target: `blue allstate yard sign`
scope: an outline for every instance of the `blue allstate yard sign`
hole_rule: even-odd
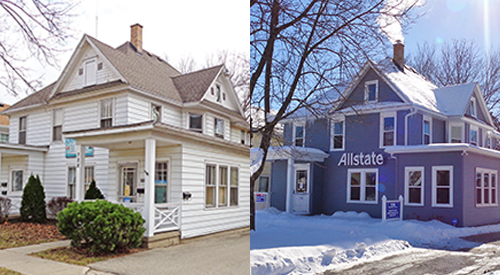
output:
[[[383,214],[382,212],[382,217],[384,221],[387,220],[402,220],[403,214],[403,197],[401,196],[400,195],[398,200],[387,200],[387,199],[384,194],[382,201],[383,204],[382,207]]]

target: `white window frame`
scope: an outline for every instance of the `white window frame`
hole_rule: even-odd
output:
[[[53,109],[52,112],[52,129],[51,133],[52,137],[51,138],[52,142],[62,142],[63,140],[62,133],[63,129],[64,115],[64,110],[61,108],[57,108],[59,109]],[[55,136],[54,133],[56,129],[55,129],[56,127],[60,127],[60,132],[61,139],[55,140]],[[61,120],[60,124],[56,124],[55,120],[56,112],[61,112]]]
[[[228,196],[229,194],[228,201],[229,207],[236,207],[240,205],[239,197],[240,199],[239,194],[241,182],[240,172],[240,168],[236,166],[229,166],[229,179]],[[236,169],[237,171],[237,185],[233,185],[231,174],[233,169]],[[237,192],[236,199],[236,204],[232,204],[233,195],[232,197],[231,192],[231,191],[236,188]]]
[[[497,170],[483,168],[477,167],[474,176],[474,183],[476,192],[475,193],[475,203],[476,207],[483,207],[498,206],[498,174]],[[489,186],[485,188],[484,183],[484,176],[485,172],[489,174]],[[484,196],[484,191],[485,189],[489,190],[489,203],[485,203]],[[481,190],[481,202],[479,205],[477,202],[477,189]],[[478,189],[477,182],[477,173],[481,173],[481,185]],[[495,175],[495,184],[494,189],[492,185],[493,180],[492,179],[492,175]],[[492,197],[495,197],[495,203],[492,203]]]
[[[454,183],[453,176],[453,166],[432,166],[432,207],[439,207],[452,208],[453,206],[453,187]],[[450,175],[449,198],[449,204],[438,204],[437,201],[437,171],[443,171],[441,170],[449,171]]]
[[[464,134],[465,130],[465,126],[464,123],[450,123],[449,126],[448,140],[449,142],[447,143],[452,143],[453,138],[452,133],[452,128],[455,127],[460,127],[460,143],[465,143]]]
[[[397,145],[397,112],[386,112],[384,113],[380,113],[380,131],[379,129],[380,135],[379,137],[380,141],[380,148],[385,148],[389,146],[392,146]],[[384,128],[384,120],[385,118],[389,118],[391,117],[395,118],[394,119],[394,123],[393,136],[394,136],[393,143],[392,145],[384,145],[384,133],[387,132],[391,132],[389,131],[385,131]]]
[[[171,202],[171,162],[170,158],[160,158],[155,160],[155,173],[154,177],[155,191],[155,199],[153,200],[156,200],[156,186],[166,186],[167,192],[167,200],[166,204],[167,203]],[[158,167],[157,169],[157,164],[161,163],[165,163],[166,162],[167,164],[167,183],[165,184],[157,184],[156,182],[156,178]]]
[[[475,145],[478,146],[480,145],[479,141],[479,127],[475,125],[470,124],[469,129],[469,144]],[[472,132],[475,131],[476,133],[476,143],[474,144],[472,142]]]
[[[18,195],[22,194],[27,182],[27,172],[25,168],[23,167],[15,166],[13,167],[9,167],[8,172],[9,170],[9,173],[8,192],[13,195]],[[21,190],[13,190],[13,180],[12,173],[15,171],[22,171],[22,186]]]
[[[188,112],[187,115],[187,129],[191,131],[200,133],[204,133],[205,115],[203,114],[192,112]],[[193,128],[191,128],[191,115],[201,116],[201,129]],[[213,126],[215,127],[215,125]],[[215,130],[215,128],[213,129]]]
[[[214,136],[223,139],[225,139],[225,120],[221,118],[214,117]],[[218,120],[221,124],[222,122],[222,133],[218,133],[217,130],[217,122]]]
[[[425,196],[424,198],[425,188],[425,178],[424,167],[422,166],[407,166],[409,167],[405,167],[405,196],[404,194],[405,200],[405,205],[412,206],[424,206],[425,202]],[[421,181],[420,190],[421,190],[420,194],[421,202],[419,203],[411,203],[410,200],[410,190],[409,182],[410,184],[409,172],[421,172]]]
[[[232,208],[239,207],[239,194],[241,182],[240,171],[240,167],[226,163],[218,163],[215,161],[205,161],[204,172],[204,210],[221,209],[227,209]],[[215,184],[209,186],[214,189],[214,205],[207,205],[207,167],[211,166],[215,167]],[[237,205],[231,205],[231,171],[232,167],[238,169],[238,200]],[[228,180],[226,188],[227,192],[226,196],[226,204],[222,205],[219,205],[220,187],[220,177],[221,179],[220,170],[221,167],[227,167],[227,180]]]
[[[75,188],[76,184],[76,166],[67,166],[66,173],[66,183],[67,189],[66,193],[69,198],[74,199],[76,198],[75,194],[76,194]],[[70,169],[74,169],[74,176],[73,181],[71,184],[70,179]]]
[[[305,128],[306,123],[304,122],[295,122],[291,124],[293,128],[292,131],[292,138],[293,146],[298,147],[305,147],[305,142],[306,130],[306,126]],[[297,146],[296,143],[297,139],[296,134],[296,128],[298,127],[302,127],[303,129],[302,141],[302,145],[301,146]]]
[[[0,142],[3,142],[8,143],[9,141],[9,134],[7,133],[0,133]]]
[[[113,127],[115,123],[116,110],[115,109],[116,103],[114,98],[107,98],[105,99],[99,100],[98,105],[98,110],[99,114],[98,118],[98,128],[100,128],[104,129]],[[103,117],[102,114],[102,104],[105,102],[111,102],[111,116]],[[104,120],[105,119],[111,119],[111,126],[109,127],[102,127],[102,120]]]
[[[470,101],[469,102],[468,111],[471,116],[475,118],[477,117],[477,108],[476,101],[475,97],[471,97]]]
[[[303,164],[294,164],[294,173],[293,188],[293,192],[296,193],[297,193],[297,172],[305,170],[307,172],[306,187],[306,192],[300,193],[301,194],[310,194],[311,192],[311,183],[310,178],[311,180],[310,169],[310,164],[306,163],[308,164],[301,163]]]
[[[347,178],[347,198],[346,202],[349,203],[373,204],[378,204],[378,195],[379,173],[379,169],[375,168],[369,168],[365,169],[348,169]],[[366,173],[372,173],[374,172],[376,173],[375,192],[375,201],[366,201]],[[351,200],[351,173],[361,173],[360,181],[360,200]]]
[[[371,81],[366,81],[365,84],[364,103],[374,103],[378,102],[379,98],[379,84],[378,80],[373,80]],[[369,91],[368,87],[371,85],[375,85],[375,100],[369,100]]]
[[[330,150],[333,151],[341,151],[345,150],[345,120],[332,120],[331,129],[331,146]],[[335,137],[337,136],[342,136],[342,147],[340,148],[335,148]],[[335,124],[338,123],[342,123],[342,134],[335,134]]]
[[[428,132],[429,138],[429,143],[427,144],[431,144],[433,143],[432,138],[432,118],[429,116],[423,116],[422,125],[422,143],[423,145],[427,145],[425,142],[425,138],[426,134],[425,131],[425,122],[428,121],[429,123],[429,134]]]
[[[155,122],[161,122],[162,120],[162,112],[163,110],[162,105],[157,104],[153,103],[151,103],[150,106],[150,118]],[[155,108],[156,106],[159,110],[158,115],[157,113],[157,118],[155,119],[153,111]]]

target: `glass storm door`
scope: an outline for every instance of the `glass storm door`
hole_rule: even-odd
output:
[[[294,164],[294,190],[292,206],[292,211],[298,214],[309,214],[310,210],[310,177],[309,164]]]
[[[121,194],[120,194],[123,199],[123,202],[135,202],[135,194],[137,186],[136,184],[137,174],[137,166],[135,165],[123,165],[120,169],[120,177],[121,185],[120,183],[121,190]]]

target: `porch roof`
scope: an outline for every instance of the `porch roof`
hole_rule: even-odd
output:
[[[142,141],[146,138],[151,137],[156,139],[165,144],[162,145],[178,145],[183,143],[186,139],[213,145],[225,146],[234,149],[248,152],[249,148],[239,143],[215,137],[166,124],[152,121],[148,121],[139,123],[126,125],[115,126],[108,128],[100,128],[84,130],[64,132],[66,138],[76,139],[78,143],[107,148],[119,146],[119,144],[127,144],[125,148],[136,147],[142,147],[144,143],[139,143],[136,141]],[[135,141],[135,145],[132,143]]]
[[[267,160],[280,160],[292,158],[296,161],[309,161],[322,162],[330,155],[320,150],[315,148],[305,147],[300,147],[285,146],[281,147],[270,147],[267,156]]]
[[[10,143],[0,142],[0,151],[1,153],[4,149],[6,150],[10,150],[10,151],[14,150],[19,151],[32,151],[43,152],[47,152],[49,148],[48,146],[36,146],[30,145],[16,144]]]

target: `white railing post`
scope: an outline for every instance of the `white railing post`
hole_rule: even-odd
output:
[[[151,237],[154,235],[155,221],[155,216],[154,193],[155,192],[154,185],[155,170],[156,148],[156,140],[151,138],[145,140],[145,189],[144,212],[144,217],[146,221],[145,225],[146,229],[145,236]]]
[[[387,197],[384,195],[383,194],[382,201],[382,221],[385,221],[386,219],[386,207]]]
[[[402,222],[403,218],[403,200],[404,200],[402,195],[400,195],[398,199],[399,199],[400,203],[400,219]]]

